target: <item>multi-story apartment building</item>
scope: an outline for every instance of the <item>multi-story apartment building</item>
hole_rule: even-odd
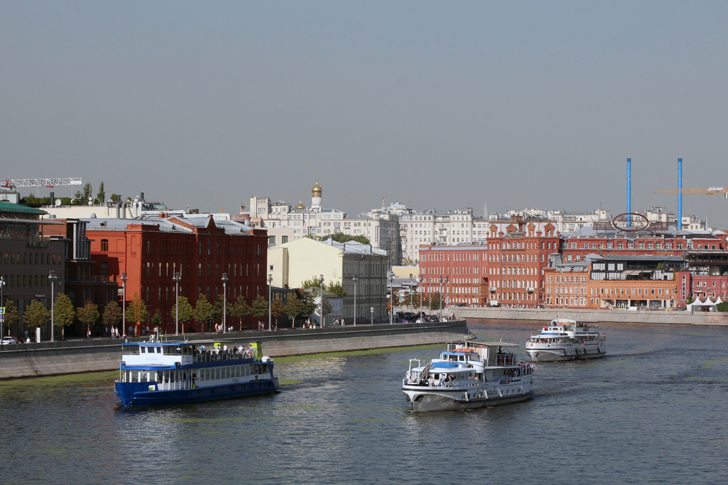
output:
[[[264,230],[252,228],[228,219],[225,214],[191,216],[161,216],[139,219],[88,219],[87,234],[91,242],[91,256],[95,263],[94,274],[110,276],[123,290],[122,274],[127,277],[124,294],[127,306],[136,293],[145,301],[149,315],[147,322],[138,322],[144,325],[150,324],[155,313],[159,312],[164,332],[174,331],[175,317],[172,312],[175,301],[175,275],[179,275],[179,295],[187,297],[191,305],[195,305],[200,293],[213,303],[225,288],[228,302],[242,295],[250,304],[259,294],[267,299],[267,236]],[[197,322],[189,322],[185,329],[197,331],[210,329]],[[247,321],[241,323],[245,328],[252,323]],[[127,321],[127,326],[138,323]],[[223,282],[223,273],[228,278]]]
[[[452,246],[434,245],[421,245],[419,263],[421,290],[425,295],[444,292],[446,300],[452,304],[484,305],[492,301],[507,305],[536,306],[543,303],[543,269],[548,265],[547,256],[560,250],[560,238],[552,222],[542,220],[525,220],[519,216],[511,220],[491,221],[487,227],[488,239],[486,243],[472,245],[464,244]]]
[[[268,248],[268,270],[273,277],[272,282],[273,287],[300,288],[305,280],[323,277],[326,284],[341,283],[347,294],[343,299],[342,315],[333,315],[329,318],[344,318],[347,323],[353,323],[355,308],[358,323],[368,322],[373,317],[377,323],[387,319],[387,274],[389,266],[389,259],[385,252],[369,245],[356,242],[339,243],[329,240],[322,242],[304,238]]]

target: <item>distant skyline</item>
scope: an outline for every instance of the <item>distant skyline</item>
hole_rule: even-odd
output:
[[[166,2],[21,2],[0,0],[0,154],[3,169],[0,178],[81,177],[97,189],[101,180],[111,192],[133,197],[141,192],[172,207],[236,213],[252,194],[307,205],[318,173],[325,206],[356,213],[398,201],[417,210],[473,208],[476,213],[526,208],[585,210],[603,208],[617,214],[626,210],[626,158],[632,157],[632,209],[640,212],[659,205],[677,214],[677,195],[653,193],[677,186],[677,158],[683,158],[683,187],[728,186],[726,164],[728,121],[727,2],[629,1],[368,2]],[[711,227],[728,229],[728,201],[723,195],[684,195],[683,213],[709,219]],[[57,196],[72,196],[77,187],[56,187]]]

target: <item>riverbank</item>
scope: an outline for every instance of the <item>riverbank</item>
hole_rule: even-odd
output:
[[[381,324],[335,327],[305,330],[280,330],[275,332],[257,331],[236,332],[229,334],[187,334],[188,341],[203,343],[222,342],[244,343],[257,341],[262,343],[264,354],[271,357],[278,357],[396,347],[436,344],[461,339],[470,333],[464,320],[415,324]],[[75,341],[45,342],[38,344],[23,344],[2,346],[0,353],[0,379],[6,379],[67,374],[119,369],[122,339],[92,339]],[[141,338],[128,338],[129,342],[146,340]]]
[[[555,309],[514,308],[498,307],[494,308],[468,307],[449,307],[446,313],[454,313],[457,319],[478,319],[547,321],[558,317],[584,321],[610,323],[663,324],[720,326],[728,326],[728,313],[716,312],[700,312],[692,313],[684,311],[640,311],[618,310],[589,310]]]

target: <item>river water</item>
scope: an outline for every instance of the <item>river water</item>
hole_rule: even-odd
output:
[[[471,411],[412,414],[399,388],[410,357],[434,358],[443,346],[433,346],[276,360],[276,372],[284,385],[281,394],[201,404],[147,409],[119,409],[112,389],[115,372],[0,382],[0,483],[254,483],[474,483],[727,483],[728,393],[728,328],[612,324],[600,326],[607,334],[607,358],[586,362],[536,364],[534,399],[522,404]],[[479,338],[523,344],[538,323],[472,322],[469,327]]]

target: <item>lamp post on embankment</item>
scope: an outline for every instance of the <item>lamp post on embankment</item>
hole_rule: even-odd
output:
[[[125,294],[126,286],[126,282],[128,279],[126,272],[122,272],[120,279],[122,282],[122,334],[126,334],[126,321],[125,312],[126,292]]]
[[[352,278],[352,279],[354,283],[354,310],[353,325],[356,326],[357,308],[357,289],[358,275],[355,274]]]
[[[50,337],[50,341],[53,342],[54,340],[54,285],[55,281],[58,277],[55,271],[51,270],[48,277],[51,282],[51,320]]]

